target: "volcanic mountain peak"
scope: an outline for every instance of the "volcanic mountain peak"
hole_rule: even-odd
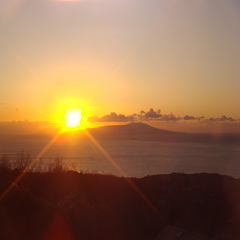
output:
[[[114,125],[101,127],[93,129],[88,129],[89,132],[94,135],[150,135],[169,134],[175,134],[178,132],[174,132],[160,129],[156,128],[144,123],[138,122],[136,123],[132,123],[124,125]]]

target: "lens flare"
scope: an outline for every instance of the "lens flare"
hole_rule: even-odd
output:
[[[82,113],[81,109],[77,109],[72,110],[67,110],[66,109],[65,120],[66,127],[73,128],[79,127],[82,124],[80,124],[82,117]]]

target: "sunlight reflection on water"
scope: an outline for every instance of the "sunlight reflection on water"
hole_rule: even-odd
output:
[[[147,175],[160,174],[166,174],[174,172],[189,173],[199,173],[203,172],[224,174],[238,178],[240,177],[240,147],[236,145],[192,143],[166,143],[154,141],[118,140],[103,140],[99,142],[101,145],[129,177],[142,177]],[[45,163],[51,162],[57,155],[62,158],[66,167],[71,167],[74,162],[79,171],[97,173],[119,175],[118,171],[111,165],[93,144],[90,140],[78,140],[57,141],[48,151],[43,157]],[[33,157],[37,155],[50,140],[42,138],[21,138],[8,138],[0,139],[0,155],[4,154],[8,155],[10,159],[14,159],[17,152],[23,149]]]

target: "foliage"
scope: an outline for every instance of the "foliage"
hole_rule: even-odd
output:
[[[22,150],[16,153],[16,155],[15,159],[11,159],[6,155],[5,154],[0,157],[0,170],[1,172],[5,171],[6,172],[14,170],[20,171],[37,172],[50,172],[54,173],[65,172],[69,170],[73,171],[77,171],[78,167],[76,162],[71,162],[71,166],[70,167],[66,167],[63,162],[63,158],[56,156],[51,163],[47,163],[41,158],[32,166],[30,166],[33,159],[29,153],[25,152],[24,148]]]
[[[19,152],[17,152],[17,156],[14,162],[13,163],[13,168],[19,170],[19,171],[23,171],[28,167],[32,160],[32,159],[29,153],[25,153],[24,149],[23,149]]]
[[[30,171],[35,172],[43,172],[44,170],[44,162],[42,158],[40,158],[34,165],[30,170]]]
[[[51,172],[55,173],[64,172],[65,168],[64,170],[63,162],[62,158],[58,157],[56,157],[53,161],[54,162],[50,163],[49,162],[48,171]]]
[[[12,166],[12,164],[9,158],[5,155],[5,154],[1,156],[0,161],[0,167],[1,171],[7,171],[11,170]]]

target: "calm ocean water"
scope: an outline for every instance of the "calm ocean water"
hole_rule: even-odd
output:
[[[240,178],[240,146],[235,144],[228,145],[228,144],[180,143],[166,143],[154,141],[122,140],[101,140],[100,144],[120,167],[129,177],[142,177],[147,175],[160,174],[168,174],[173,172],[190,173],[199,173],[203,172],[212,173],[218,173]],[[56,141],[46,153],[42,157],[45,163],[51,162],[57,156],[62,158],[65,166],[71,168],[74,163],[79,171],[106,174],[111,174],[119,176],[121,175],[90,140],[70,139]],[[49,139],[44,138],[8,137],[0,138],[0,155],[5,154],[11,159],[16,158],[16,153],[22,149],[29,153],[32,157],[36,157],[39,152],[47,145]]]

